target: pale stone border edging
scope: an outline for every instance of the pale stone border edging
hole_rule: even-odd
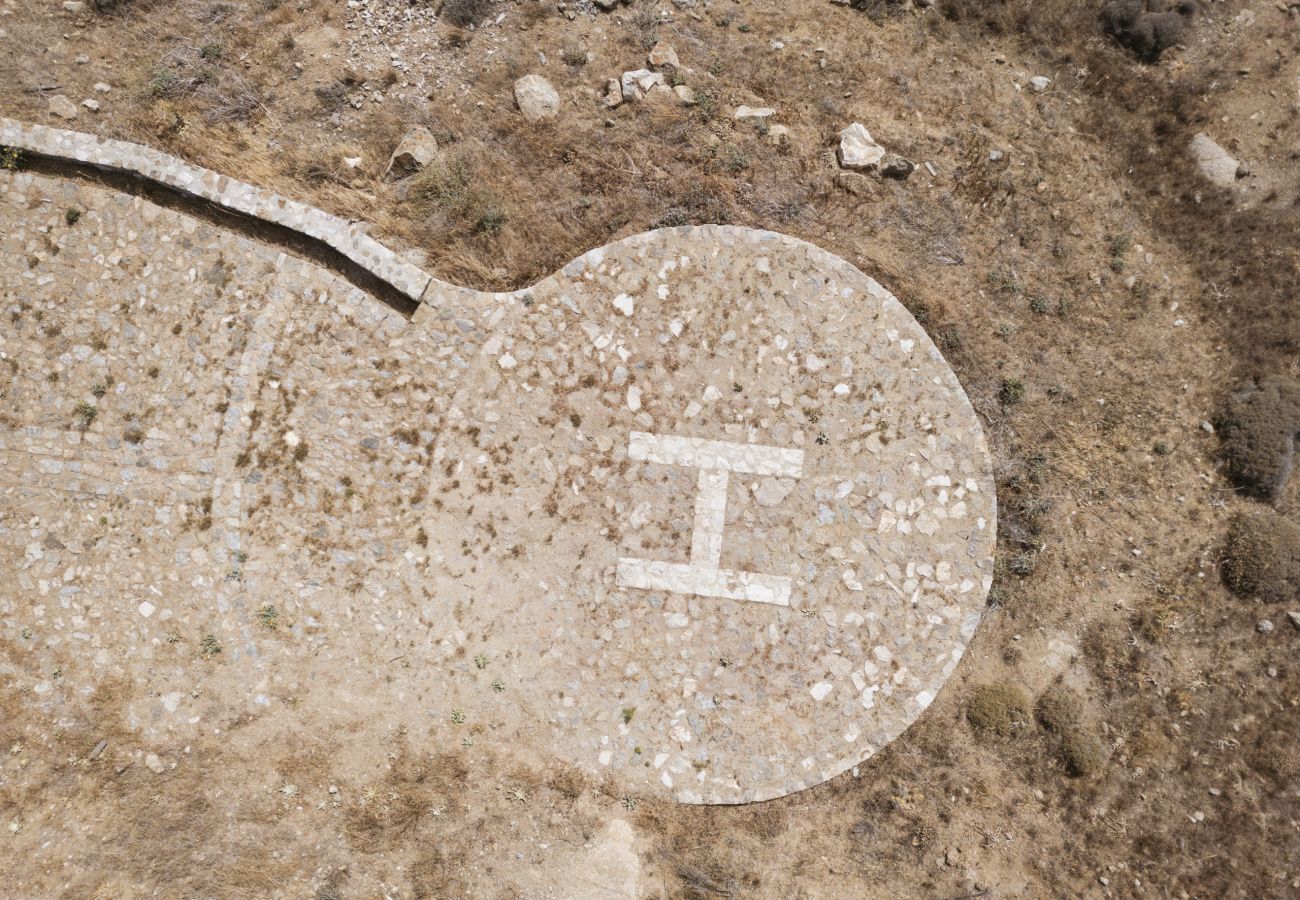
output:
[[[310,206],[204,168],[192,166],[172,156],[141,145],[0,117],[0,145],[52,158],[69,160],[139,176],[180,192],[213,203],[228,210],[301,233],[328,246],[413,301],[420,302],[433,279],[420,268],[399,258],[395,253],[347,221]]]

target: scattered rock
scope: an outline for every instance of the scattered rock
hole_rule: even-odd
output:
[[[112,89],[111,85],[103,82],[99,82],[94,85],[94,91],[98,93],[109,93]]]
[[[62,4],[62,8],[69,13],[77,14],[83,12],[86,7],[86,3],[81,0],[66,0]]]
[[[1274,629],[1274,625],[1270,620],[1262,619],[1257,622],[1256,629],[1260,634],[1270,634]]]
[[[90,761],[95,761],[100,757],[108,745],[108,741],[105,739],[101,739],[90,752],[86,758]]]
[[[1246,597],[1255,597],[1265,602],[1295,602],[1300,596],[1300,526],[1270,509],[1263,508],[1237,517],[1231,525],[1222,559],[1222,577],[1225,584],[1234,594]]]
[[[852,169],[864,169],[876,167],[886,154],[885,149],[874,141],[866,127],[859,123],[854,123],[841,130],[838,154],[841,167]]]
[[[603,99],[604,105],[608,108],[614,108],[620,105],[624,101],[624,96],[622,88],[618,79],[611,79],[607,80],[605,97]]]
[[[1043,692],[1038,699],[1035,708],[1036,718],[1047,730],[1062,734],[1079,725],[1082,714],[1082,701],[1077,693],[1061,685],[1054,685]]]
[[[872,180],[866,176],[855,172],[838,172],[835,177],[835,182],[838,187],[856,196],[862,196],[871,193],[873,185]]]
[[[1148,63],[1156,63],[1163,52],[1176,44],[1197,10],[1195,0],[1180,0],[1172,11],[1165,11],[1162,0],[1113,0],[1103,8],[1100,16],[1104,32]]]
[[[1216,422],[1227,476],[1248,495],[1265,500],[1275,499],[1283,489],[1293,470],[1296,437],[1300,430],[1300,384],[1288,378],[1275,377],[1248,383],[1229,396]]]
[[[696,94],[692,88],[684,84],[672,87],[674,92],[682,104],[688,106],[694,106],[697,102]]]
[[[388,179],[400,179],[414,174],[433,162],[438,152],[438,144],[431,132],[423,126],[415,126],[404,136],[391,156],[385,175]]]
[[[89,98],[82,101],[82,106],[93,111],[98,111],[100,107],[99,101]]]
[[[605,11],[611,11],[617,7],[624,0],[593,0],[596,6]]]
[[[759,506],[770,508],[780,505],[792,491],[796,482],[792,479],[777,478],[768,476],[761,479],[753,491],[755,500]]]
[[[1037,93],[1041,93],[1046,91],[1052,83],[1049,77],[1041,76],[1035,76],[1029,79],[1029,84],[1032,90]]]
[[[1300,631],[1300,611],[1289,611],[1287,614],[1288,619],[1294,628]]]
[[[670,87],[665,84],[657,84],[652,86],[646,93],[646,101],[669,102],[676,102],[678,98],[676,94]]]
[[[771,117],[775,114],[775,109],[768,107],[752,107],[745,105],[741,105],[736,108],[733,114],[733,119],[737,121],[746,122],[753,124],[761,124]]]
[[[145,764],[148,769],[156,774],[160,774],[166,769],[166,765],[157,754],[149,753],[145,759]]]
[[[522,77],[515,82],[514,93],[516,103],[525,119],[531,122],[540,122],[553,119],[558,115],[559,97],[553,86],[541,75],[531,74]]]
[[[76,105],[64,95],[53,95],[48,102],[48,109],[50,113],[63,119],[68,120],[75,119],[78,113]]]
[[[1032,724],[1031,704],[1028,695],[1016,685],[1006,682],[1002,682],[982,686],[976,689],[967,706],[966,715],[969,722],[978,729],[1002,736],[1008,736],[1030,728]]]
[[[990,151],[989,156],[989,161],[993,162],[997,162],[1001,160],[1004,155],[1002,151],[997,149]]]
[[[681,66],[674,46],[660,42],[651,50],[648,56],[648,61],[651,66],[658,67],[669,66],[675,68]]]
[[[653,72],[647,69],[624,71],[619,79],[624,101],[631,101],[643,99],[648,91],[653,87],[664,83],[664,77],[661,73]]]
[[[790,142],[790,132],[789,128],[783,125],[778,124],[770,126],[765,137],[768,143],[778,147],[787,146]]]
[[[884,177],[902,180],[907,179],[916,168],[915,164],[904,158],[895,154],[888,154],[882,160],[880,166],[880,174]]]
[[[1237,179],[1240,163],[1215,141],[1204,133],[1197,133],[1192,139],[1190,146],[1191,152],[1202,175],[1214,184],[1221,187],[1232,187]]]

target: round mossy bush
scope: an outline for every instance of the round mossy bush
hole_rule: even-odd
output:
[[[976,689],[967,705],[966,714],[968,721],[977,729],[1003,736],[1009,736],[1032,726],[1031,700],[1026,692],[1016,685],[1006,682],[1000,682],[982,686]]]
[[[1300,527],[1270,509],[1259,509],[1237,517],[1231,524],[1222,559],[1222,578],[1228,589],[1239,596],[1256,597],[1266,602],[1294,601],[1300,597]]]
[[[1079,724],[1082,713],[1083,703],[1078,694],[1062,685],[1054,685],[1046,690],[1039,696],[1035,708],[1036,719],[1048,730],[1058,733],[1063,733]]]
[[[1089,775],[1100,769],[1107,760],[1106,746],[1093,734],[1081,728],[1076,727],[1070,729],[1061,737],[1060,752],[1068,772],[1073,776],[1080,777]]]
[[[1300,431],[1300,384],[1290,379],[1274,377],[1246,384],[1230,395],[1217,419],[1217,430],[1220,437],[1226,473],[1244,492],[1257,498],[1267,500],[1277,497],[1291,473],[1293,466],[1296,434]]]

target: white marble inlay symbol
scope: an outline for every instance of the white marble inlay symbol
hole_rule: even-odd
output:
[[[617,582],[622,587],[665,590],[680,593],[789,606],[791,581],[788,577],[721,569],[720,563],[725,522],[726,496],[730,472],[797,478],[802,475],[803,450],[632,431],[628,451],[630,460],[700,468],[689,564],[626,557],[618,559]]]

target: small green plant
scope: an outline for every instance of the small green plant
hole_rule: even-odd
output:
[[[12,171],[17,169],[21,166],[22,160],[22,152],[17,148],[0,145],[0,169]]]
[[[505,691],[505,684],[499,677],[491,682],[490,686],[493,691],[499,693]]]
[[[622,805],[625,810],[630,811],[635,811],[637,807],[637,802],[635,798],[630,796],[626,796],[622,798]]]
[[[474,662],[477,669],[482,670],[486,668],[488,664],[488,659],[485,654],[479,653],[474,658]]]
[[[101,398],[106,395],[108,388],[104,383],[97,383],[92,387],[91,392],[96,398]]]
[[[202,59],[211,61],[221,59],[224,53],[222,44],[215,42],[207,42],[200,49],[199,54]]]
[[[214,635],[209,634],[203,637],[200,644],[200,654],[206,659],[211,659],[218,655],[222,652],[222,645]]]
[[[71,207],[65,211],[65,222],[70,227],[75,225],[79,220],[81,216],[81,211],[75,208]]]
[[[1153,451],[1156,455],[1163,456],[1169,455],[1172,452],[1170,447],[1165,441],[1157,441],[1153,447]]]
[[[1025,398],[1025,387],[1022,381],[1012,378],[1003,378],[999,394],[999,399],[1004,406],[1011,406],[1019,403]]]
[[[1050,302],[1047,297],[1040,295],[1035,295],[1030,301],[1030,307],[1031,311],[1037,314],[1046,314],[1050,309]]]
[[[261,626],[269,630],[275,630],[278,626],[278,614],[276,608],[272,605],[265,605],[257,611],[257,618]]]
[[[507,215],[493,203],[487,203],[481,209],[473,227],[474,234],[496,235],[507,222]]]
[[[466,720],[466,714],[461,709],[453,709],[450,716],[451,722],[454,724],[463,724]]]
[[[636,707],[624,707],[621,712],[621,717],[624,724],[628,724],[632,721],[636,711]]]

